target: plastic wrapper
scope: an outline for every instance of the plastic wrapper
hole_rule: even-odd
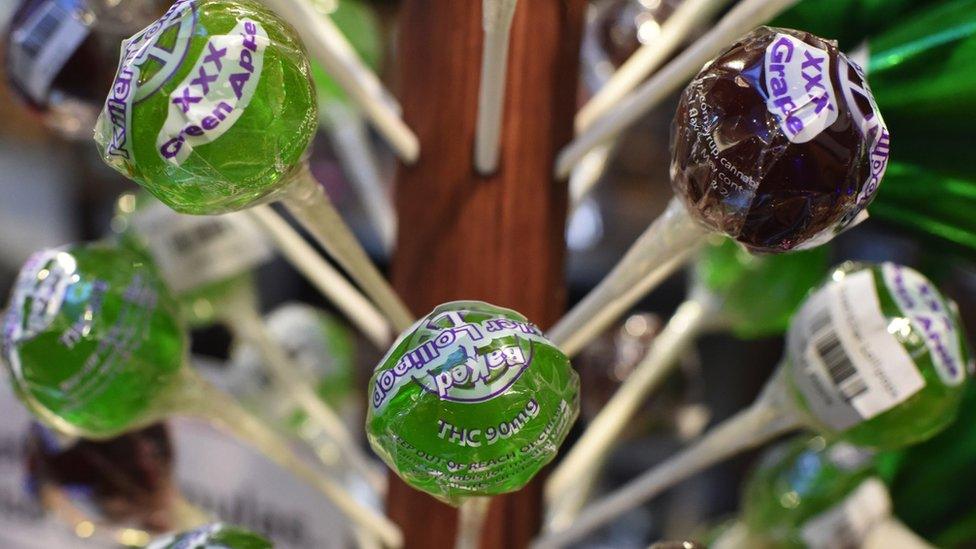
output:
[[[270,541],[259,535],[244,529],[220,523],[216,523],[190,531],[169,536],[156,540],[148,545],[146,549],[272,549],[273,545]]]
[[[829,250],[824,247],[784,254],[753,255],[749,253],[729,239],[723,238],[719,243],[703,247],[694,266],[693,280],[697,287],[718,299],[723,326],[727,326],[739,337],[748,339],[782,335],[787,331],[792,317],[812,288],[817,286],[829,269]]]
[[[943,298],[934,284],[912,269],[891,263],[869,266],[848,263],[830,273],[830,282],[811,294],[793,320],[787,339],[787,385],[805,422],[824,434],[839,435],[853,444],[881,448],[895,448],[925,440],[945,428],[955,417],[973,368],[955,304]]]
[[[754,251],[776,252],[822,244],[855,221],[876,193],[887,165],[889,136],[861,70],[839,51],[834,43],[803,32],[761,26],[704,67],[683,92],[672,127],[672,187],[694,216],[713,230],[724,232]]]
[[[180,372],[187,347],[185,331],[178,319],[178,305],[163,284],[154,268],[140,254],[102,244],[88,244],[41,251],[33,255],[23,266],[13,288],[4,320],[1,353],[16,393],[37,416],[61,432],[93,438],[107,438],[152,422],[169,394],[181,382]]]
[[[493,496],[522,489],[545,464],[552,460],[578,414],[578,377],[566,356],[543,336],[540,330],[516,312],[479,302],[465,301],[442,304],[400,336],[377,367],[369,383],[367,431],[372,448],[408,484],[455,506],[468,496]]]
[[[67,440],[37,423],[30,428],[27,449],[29,487],[42,502],[59,499],[46,497],[49,489],[63,493],[77,509],[98,514],[87,518],[99,524],[108,524],[120,527],[133,527],[156,532],[170,531],[176,526],[173,505],[175,486],[173,482],[173,449],[167,428],[164,424],[156,424],[107,441]],[[59,510],[55,503],[54,513]]]
[[[263,200],[269,200],[287,184],[301,162],[317,127],[315,94],[306,53],[294,30],[266,8],[247,0],[177,0],[158,21],[123,43],[118,73],[95,129],[95,141],[104,160],[116,170],[135,180],[170,207],[183,213],[212,214],[242,209]]]
[[[796,548],[860,547],[869,531],[891,514],[891,503],[886,489],[878,477],[873,453],[842,442],[828,443],[821,437],[801,436],[768,450],[746,483],[742,500],[742,517],[749,530],[750,540],[754,545]]]

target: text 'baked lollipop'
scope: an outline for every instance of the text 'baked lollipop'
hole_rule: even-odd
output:
[[[249,0],[179,0],[155,23],[124,42],[118,72],[95,129],[95,140],[104,161],[121,173],[134,180],[175,211],[194,214],[217,214],[240,210],[279,198],[400,330],[411,324],[410,314],[380,274],[308,169],[306,152],[317,127],[316,97],[307,55],[294,29],[271,11]]]
[[[194,416],[218,424],[263,453],[269,459],[319,490],[352,520],[391,545],[400,545],[399,530],[383,516],[357,502],[345,489],[310,466],[294,452],[286,440],[205,381],[187,365],[189,339],[178,317],[178,305],[145,255],[125,248],[95,243],[39,251],[25,263],[15,283],[3,321],[0,354],[17,395],[36,416],[62,433],[96,439],[111,438],[176,414]]]
[[[399,476],[412,486],[454,506],[473,496],[493,496],[521,489],[547,463],[552,460],[578,413],[578,378],[565,355],[545,338],[537,327],[514,311],[471,300],[442,304],[401,335],[377,367],[369,383],[367,430],[372,447]]]
[[[875,265],[845,264],[831,272],[827,282],[809,296],[791,322],[785,359],[754,404],[716,426],[691,446],[649,470],[633,481],[584,509],[573,524],[538,541],[537,548],[562,547],[680,482],[722,460],[792,430],[805,429],[861,446],[876,448],[900,448],[929,438],[953,422],[971,374],[972,366],[955,305],[943,297],[932,283],[913,269],[890,263]]]
[[[571,356],[595,334],[687,259],[686,251],[699,245],[709,231],[722,232],[754,252],[777,253],[820,245],[855,222],[876,193],[887,164],[889,137],[861,70],[830,42],[804,32],[763,27],[751,32],[703,68],[682,93],[671,131],[671,181],[677,198],[643,234],[606,278],[549,332],[554,342]]]

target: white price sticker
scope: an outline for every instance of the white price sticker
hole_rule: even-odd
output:
[[[828,549],[860,547],[870,530],[891,514],[891,502],[885,485],[877,478],[872,477],[866,480],[846,498],[840,503],[807,521],[801,528],[801,537],[810,549]]]

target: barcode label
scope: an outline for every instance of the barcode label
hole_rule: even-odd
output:
[[[801,537],[810,549],[855,549],[861,546],[872,528],[878,525],[891,514],[891,503],[886,487],[878,478],[873,477],[864,481],[843,501],[805,522],[801,528]]]
[[[11,79],[33,100],[42,104],[46,102],[52,82],[87,36],[89,31],[88,27],[73,13],[54,0],[41,0],[24,22],[11,33],[9,58]]]
[[[154,202],[148,206],[138,210],[132,215],[132,226],[146,241],[150,250],[169,286],[178,293],[231,278],[246,273],[270,259],[272,252],[261,231],[245,215],[237,213],[218,216],[196,216],[179,214],[160,203]]]
[[[796,316],[789,334],[789,353],[794,365],[792,372],[795,383],[813,414],[832,428],[840,431],[883,413],[914,394],[924,386],[924,379],[909,354],[888,330],[888,320],[882,312],[872,271],[866,270],[852,273],[813,294]]]

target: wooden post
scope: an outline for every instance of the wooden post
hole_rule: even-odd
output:
[[[421,158],[415,166],[399,168],[397,181],[398,241],[393,263],[393,283],[415,314],[424,314],[442,302],[460,299],[476,299],[516,309],[545,329],[564,312],[564,229],[567,201],[566,184],[551,179],[556,151],[571,138],[576,99],[580,37],[586,0],[522,0],[517,8],[512,30],[499,171],[491,177],[478,177],[472,163],[482,42],[481,0],[403,0],[399,22],[398,83],[405,119],[421,140]],[[407,548],[439,549],[453,547],[457,511],[409,487],[391,474],[388,514],[403,528]],[[541,487],[538,479],[519,493],[498,498],[492,505],[482,539],[482,548],[524,548],[541,524]]]

